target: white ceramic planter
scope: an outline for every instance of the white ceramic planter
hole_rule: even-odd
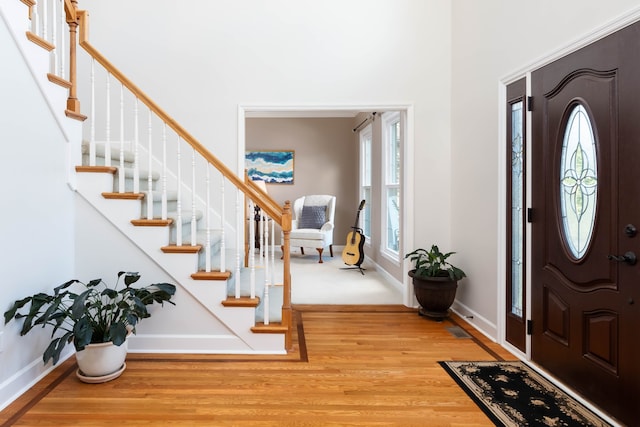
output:
[[[124,371],[126,358],[128,349],[128,341],[125,341],[122,345],[116,346],[111,343],[88,344],[85,349],[76,353],[76,358],[79,368],[77,374],[78,378],[85,382],[105,382],[117,378]]]

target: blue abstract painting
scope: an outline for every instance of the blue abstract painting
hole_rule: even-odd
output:
[[[261,180],[270,183],[293,184],[294,172],[294,151],[247,151],[245,157],[245,166],[250,180]]]

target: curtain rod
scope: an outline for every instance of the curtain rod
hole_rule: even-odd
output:
[[[366,118],[352,130],[354,133],[360,130],[364,125],[370,121],[374,121],[375,119],[376,112],[373,112],[370,116]]]

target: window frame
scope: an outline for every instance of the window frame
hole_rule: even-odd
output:
[[[359,188],[360,200],[366,200],[362,215],[360,215],[358,227],[361,227],[366,242],[371,242],[371,208],[373,187],[372,182],[373,155],[372,151],[373,147],[373,128],[370,122],[359,133],[359,141],[360,145],[359,156]],[[367,160],[369,163],[367,166]]]
[[[380,210],[381,214],[380,221],[380,253],[387,258],[397,263],[401,262],[402,244],[402,176],[402,165],[404,140],[405,134],[403,117],[398,110],[382,113],[382,165],[383,173],[380,191]],[[397,240],[397,249],[390,247],[389,230],[393,225],[389,224],[390,213],[388,204],[390,190],[397,194],[396,232]],[[392,141],[392,133],[393,127],[397,127],[396,141]]]

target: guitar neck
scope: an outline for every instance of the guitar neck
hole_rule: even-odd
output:
[[[360,210],[357,212],[355,224],[354,225],[352,234],[351,243],[352,245],[355,244],[356,240],[356,235],[358,228],[358,224],[359,220]]]
[[[360,213],[364,207],[365,201],[366,200],[362,200],[359,206],[357,211],[355,223],[353,227],[352,226],[353,230],[351,240],[351,245],[355,244],[356,240],[356,233],[357,235],[359,229],[358,226]]]

